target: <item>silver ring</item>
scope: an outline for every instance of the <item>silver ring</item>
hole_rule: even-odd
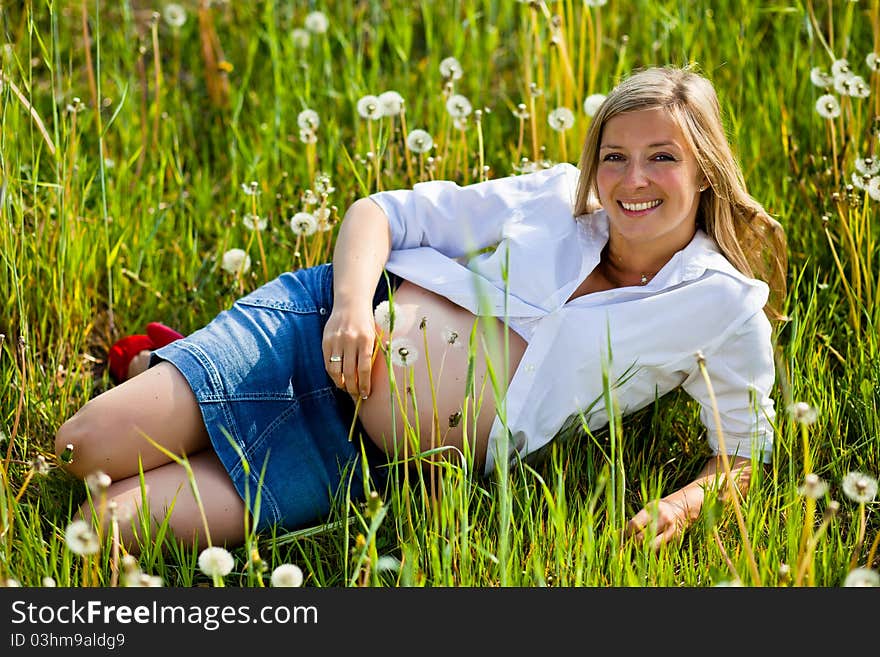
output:
[[[344,358],[340,355],[331,355],[329,358],[329,362],[334,363],[341,362]]]

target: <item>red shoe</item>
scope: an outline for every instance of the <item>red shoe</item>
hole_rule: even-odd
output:
[[[158,322],[150,322],[146,328],[147,335],[138,334],[124,337],[112,345],[108,353],[108,361],[110,376],[117,385],[128,379],[128,369],[132,359],[142,351],[157,349],[185,336]]]

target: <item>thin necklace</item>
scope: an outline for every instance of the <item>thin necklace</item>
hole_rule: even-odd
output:
[[[607,252],[607,244],[604,250],[606,257],[602,262],[603,263],[604,275],[613,283],[618,286],[631,286],[636,284],[627,282],[610,273],[609,269],[610,259]],[[645,285],[659,272],[655,271],[653,272],[641,272],[639,285]]]

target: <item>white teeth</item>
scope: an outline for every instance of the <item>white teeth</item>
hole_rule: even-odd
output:
[[[658,206],[662,201],[658,199],[653,201],[637,203],[631,203],[621,202],[621,204],[625,210],[630,211],[641,211],[649,209]]]

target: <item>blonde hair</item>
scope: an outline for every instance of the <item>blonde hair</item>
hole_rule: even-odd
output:
[[[770,287],[770,297],[764,311],[770,319],[782,319],[781,308],[786,296],[787,246],[784,230],[747,191],[742,171],[733,153],[723,127],[718,99],[711,82],[690,68],[656,67],[636,72],[617,85],[608,95],[594,116],[586,137],[579,164],[580,172],[574,214],[580,216],[596,210],[598,157],[603,129],[608,120],[622,113],[664,107],[679,125],[700,169],[709,183],[709,188],[701,194],[697,214],[697,225],[713,238],[724,256],[744,275],[763,280]]]

